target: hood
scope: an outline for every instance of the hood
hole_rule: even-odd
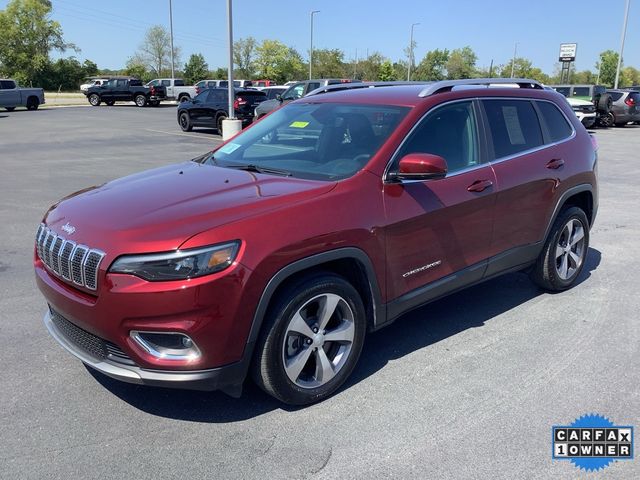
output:
[[[151,252],[176,249],[190,237],[201,232],[254,215],[321,195],[331,190],[336,183],[275,176],[218,167],[191,162],[187,162],[139,173],[77,192],[51,207],[45,219],[46,224],[57,233],[70,240],[103,250],[109,254]]]

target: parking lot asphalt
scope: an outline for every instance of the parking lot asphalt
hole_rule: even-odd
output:
[[[568,461],[551,461],[551,426],[568,424],[585,413],[600,413],[619,425],[640,426],[640,280],[640,194],[640,126],[595,131],[600,144],[600,208],[591,238],[591,246],[580,283],[570,291],[552,295],[536,289],[524,274],[510,274],[459,293],[412,312],[384,330],[368,336],[360,362],[347,386],[326,402],[305,408],[286,408],[249,384],[240,400],[220,394],[167,390],[123,384],[88,370],[51,340],[41,320],[47,306],[35,285],[31,266],[35,229],[49,205],[72,191],[145,169],[195,157],[221,141],[213,132],[182,133],[175,122],[175,107],[148,108],[120,105],[114,107],[53,109],[35,112],[0,112],[0,365],[0,479],[182,478],[432,478],[553,479],[586,476]],[[640,478],[640,459],[616,462],[597,474],[597,478]]]

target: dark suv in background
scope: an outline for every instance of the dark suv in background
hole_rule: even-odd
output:
[[[178,123],[183,131],[190,131],[195,127],[216,128],[221,135],[222,129],[222,123],[228,116],[228,88],[209,88],[201,91],[194,99],[183,102],[177,107],[177,117]],[[251,89],[235,89],[234,109],[236,118],[242,121],[244,127],[250,124],[253,120],[255,107],[267,98],[265,93]]]
[[[347,89],[305,97],[276,111],[211,152],[190,161],[137,174],[76,192],[49,208],[37,230],[34,255],[35,279],[49,306],[44,321],[52,336],[66,349],[90,367],[117,379],[138,384],[223,391],[238,396],[248,373],[266,392],[289,404],[306,404],[327,398],[347,380],[357,362],[368,332],[383,328],[408,311],[463,288],[508,272],[526,271],[541,288],[557,292],[575,286],[585,263],[598,204],[596,144],[562,97],[529,79],[472,79],[419,85],[353,84]],[[521,88],[504,88],[510,82]]]

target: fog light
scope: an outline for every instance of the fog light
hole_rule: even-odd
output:
[[[131,331],[130,336],[144,351],[156,358],[165,360],[186,361],[193,361],[201,356],[200,351],[195,343],[190,337],[185,334],[177,332],[160,332],[138,331]]]

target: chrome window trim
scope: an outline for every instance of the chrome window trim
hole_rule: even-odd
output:
[[[445,176],[445,179],[461,174],[467,173],[480,168],[510,160],[514,158],[533,153],[567,142],[575,138],[577,134],[575,127],[564,111],[553,102],[547,99],[541,99],[529,97],[472,97],[448,101],[437,105],[433,108],[424,113],[405,136],[392,155],[386,166],[382,176],[383,184],[399,184],[424,182],[429,180],[408,180],[399,182],[388,179],[389,171],[399,152],[417,127],[421,124],[425,117],[437,109],[443,106],[464,101],[501,100],[513,100],[534,102],[539,101],[550,103],[556,107],[568,122],[572,130],[572,132],[570,136],[560,141],[544,144],[534,148],[523,151],[507,156],[498,158],[454,172]],[[487,134],[491,134],[490,130],[491,126],[487,125],[488,130]],[[544,141],[544,135],[542,129],[542,124],[540,124],[541,131]],[[539,116],[538,110],[533,106],[537,116]],[[484,118],[480,120],[484,123]]]

